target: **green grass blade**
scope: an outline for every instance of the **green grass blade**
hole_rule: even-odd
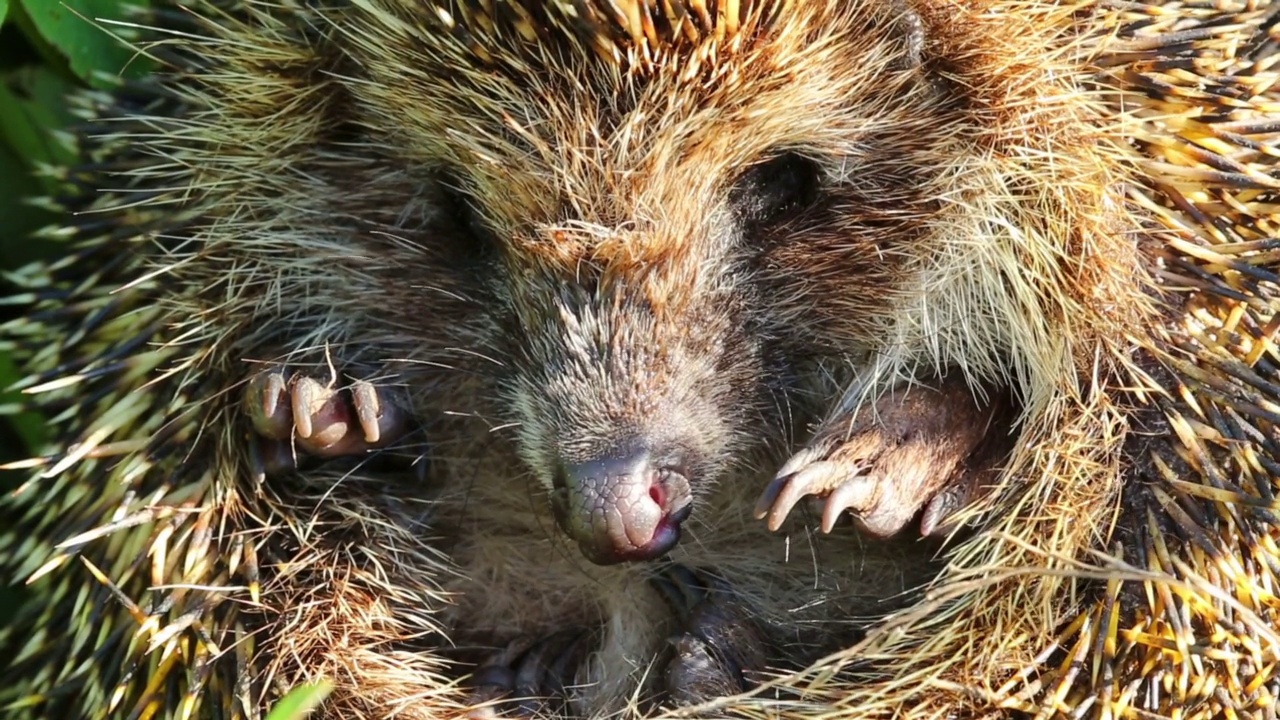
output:
[[[292,690],[273,707],[266,720],[305,720],[313,710],[319,706],[332,690],[332,683],[322,681],[318,683],[296,687]]]

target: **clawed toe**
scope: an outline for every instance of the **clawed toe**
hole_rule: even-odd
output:
[[[382,392],[368,382],[357,380],[346,386],[326,384],[301,373],[288,377],[282,368],[272,368],[251,378],[245,389],[245,403],[253,427],[262,437],[273,440],[294,440],[308,453],[324,457],[353,454],[385,445],[404,432],[407,424],[404,414],[392,403],[386,402]]]
[[[409,428],[408,418],[398,405],[388,399],[386,391],[366,381],[356,380],[344,385],[333,382],[325,383],[302,373],[289,374],[283,367],[274,367],[254,375],[245,386],[243,397],[245,409],[257,438],[252,459],[258,470],[268,475],[289,470],[296,465],[299,454],[320,458],[360,455],[372,450],[386,447],[404,436]]]
[[[755,506],[756,519],[764,519],[770,531],[777,531],[797,504],[805,498],[829,494],[824,507],[822,528],[824,532],[829,532],[844,509],[864,506],[875,489],[872,484],[852,482],[862,467],[858,465],[819,460],[805,464],[801,462],[815,453],[807,449],[790,460],[770,482]]]
[[[911,447],[890,449],[873,462],[857,459],[837,458],[816,461],[790,474],[779,473],[767,486],[755,509],[756,519],[764,519],[770,532],[779,530],[799,502],[810,497],[821,505],[820,530],[830,534],[843,517],[851,517],[866,534],[878,537],[889,537],[902,531],[924,506],[929,508],[921,523],[922,534],[927,536],[941,528],[944,519],[969,501],[972,486],[964,469],[954,460],[941,462]]]
[[[937,387],[913,385],[880,398],[870,410],[854,417],[826,422],[809,445],[790,458],[766,487],[755,507],[755,514],[773,532],[781,528],[796,505],[805,498],[816,498],[822,502],[821,531],[830,533],[842,517],[850,516],[865,533],[883,538],[898,534],[919,516],[922,535],[942,535],[952,530],[954,514],[982,494],[994,476],[993,471],[1012,449],[1015,408],[1008,390],[988,388],[981,402],[960,376],[941,378]]]
[[[564,703],[568,682],[590,648],[592,634],[577,630],[565,630],[536,641],[526,638],[513,642],[478,667],[471,679],[473,708],[466,716],[471,720],[494,720],[498,718],[530,718],[554,712]]]

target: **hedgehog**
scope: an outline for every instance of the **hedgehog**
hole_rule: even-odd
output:
[[[378,0],[295,2],[195,0],[153,9],[155,77],[82,97],[81,165],[58,171],[68,187],[65,257],[8,273],[21,314],[3,332],[30,375],[18,386],[54,433],[6,504],[0,563],[31,599],[0,641],[10,683],[0,695],[16,718],[261,718],[290,687],[325,679],[334,689],[319,713],[338,718],[649,717],[1273,717],[1280,692],[1277,577],[1280,386],[1275,74],[1277,12],[1269,4],[1004,0]]]

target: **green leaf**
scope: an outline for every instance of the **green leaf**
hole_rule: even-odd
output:
[[[7,14],[8,6],[8,0],[0,0],[0,25],[2,25],[4,21]]]
[[[151,68],[128,43],[134,36],[133,30],[108,22],[129,20],[129,7],[143,5],[147,0],[18,0],[38,34],[66,57],[73,72],[84,80],[99,86],[110,85],[95,76],[100,73],[113,77],[138,77]]]
[[[32,170],[38,162],[53,165],[65,165],[76,161],[74,149],[59,143],[50,131],[65,127],[73,120],[66,104],[66,94],[73,88],[51,71],[40,67],[31,66],[18,70],[0,79],[0,140]],[[52,193],[58,188],[52,179],[45,179],[45,193]],[[28,194],[34,194],[40,188],[29,182]]]
[[[7,269],[15,268],[38,259],[48,259],[59,251],[59,244],[33,237],[33,233],[42,228],[63,220],[59,214],[26,202],[28,198],[40,188],[33,178],[31,168],[21,161],[4,143],[0,141],[0,267]],[[0,388],[8,384],[0,380]]]
[[[308,717],[311,712],[319,706],[332,690],[332,684],[328,682],[320,682],[315,684],[300,686],[293,689],[273,707],[266,720],[303,720]]]

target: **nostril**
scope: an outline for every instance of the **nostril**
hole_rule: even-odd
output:
[[[665,494],[660,485],[655,484],[650,487],[648,495],[653,501],[653,502],[661,508],[666,509]]]
[[[559,462],[553,471],[550,495],[552,515],[563,531],[578,542],[587,558],[601,564],[654,558],[668,551],[679,541],[681,523],[690,516],[691,490],[684,463],[666,454],[656,463],[649,448],[642,448],[607,453],[583,462]]]

